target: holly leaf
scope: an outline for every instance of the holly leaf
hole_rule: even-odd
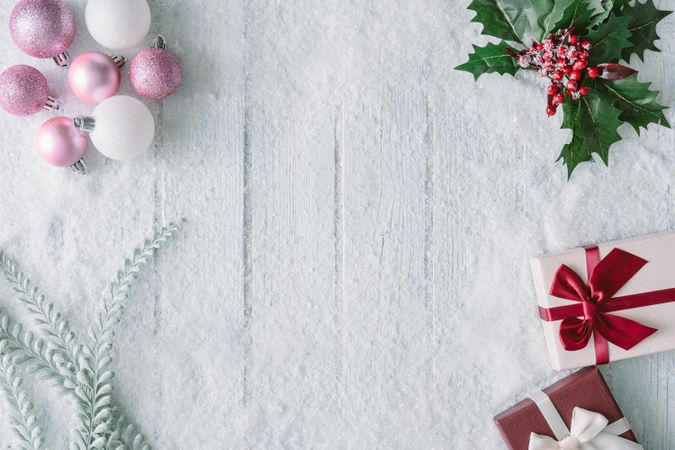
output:
[[[609,150],[610,146],[621,139],[620,134],[616,131],[622,122],[619,118],[621,111],[613,105],[613,100],[596,89],[590,89],[588,95],[579,99],[581,105],[578,119],[580,123],[579,132],[584,141],[584,145],[593,149],[593,152],[598,154],[605,164],[608,164]]]
[[[592,30],[587,37],[593,46],[589,56],[589,64],[594,65],[605,63],[616,62],[621,58],[623,50],[632,45],[629,39],[631,34],[627,26],[631,20],[629,16],[619,16],[611,15],[608,21],[599,25],[597,30]]]
[[[476,12],[476,16],[470,21],[484,25],[483,26],[482,34],[496,37],[509,41],[518,42],[524,45],[523,36],[528,24],[528,19],[526,13],[526,8],[529,7],[529,1],[515,0],[473,0],[467,8]]]
[[[592,17],[589,28],[594,28],[601,23],[606,22],[609,17],[612,13],[619,15],[623,7],[629,4],[631,0],[602,0],[600,6],[602,11],[596,15]]]
[[[574,26],[577,34],[583,34],[588,29],[591,19],[596,8],[587,0],[572,0],[564,9],[562,16],[556,23],[554,30],[567,28]]]
[[[551,6],[551,8],[546,16],[541,20],[542,24],[543,32],[541,37],[544,37],[556,30],[556,25],[563,20],[566,9],[576,0],[555,0]]]
[[[529,29],[537,41],[541,41],[547,28],[546,25],[546,21],[550,16],[556,2],[553,0],[530,0],[531,5],[530,6],[529,13],[527,14],[528,18]]]
[[[513,57],[506,52],[507,48],[515,52],[517,52],[503,41],[499,44],[489,43],[483,48],[473,44],[474,53],[469,54],[469,61],[456,67],[455,70],[465,71],[473,74],[475,81],[484,73],[494,73],[514,75],[520,68]]]
[[[580,124],[578,118],[581,106],[581,102],[567,102],[563,104],[563,120],[561,128],[569,128],[572,132],[572,138],[570,143],[564,145],[558,160],[562,160],[567,169],[569,179],[578,165],[582,163],[592,161],[592,152],[590,148],[584,146],[584,141],[581,137],[578,128]]]
[[[607,20],[614,9],[615,5],[615,0],[604,0],[601,4],[602,11],[591,18],[589,25],[589,29],[595,28],[599,25]]]
[[[564,119],[562,127],[572,130],[572,141],[563,147],[560,157],[568,170],[568,177],[570,177],[577,166],[582,163],[592,160],[592,154],[596,153],[604,163],[608,164],[610,146],[621,139],[617,131],[622,122],[618,119],[621,111],[613,105],[613,100],[596,89],[590,89],[588,94],[575,102],[563,104]]]
[[[622,56],[624,60],[629,61],[631,55],[636,54],[640,59],[644,61],[644,53],[646,50],[661,51],[655,46],[654,42],[660,38],[656,31],[656,27],[659,21],[672,13],[672,11],[663,11],[656,8],[652,0],[648,0],[644,3],[641,3],[637,0],[634,6],[627,6],[621,11],[621,15],[630,18],[628,28],[631,33],[629,40],[631,45],[622,51]]]
[[[651,123],[655,123],[670,128],[670,126],[663,112],[667,108],[657,102],[658,91],[649,90],[651,83],[640,83],[637,78],[637,74],[624,79],[613,81],[604,81],[597,85],[606,92],[608,97],[612,98],[616,107],[621,110],[619,119],[630,124],[636,131],[639,136],[641,127],[645,129]]]
[[[618,12],[625,6],[629,4],[631,0],[613,0],[614,5],[613,6],[613,10],[614,12]]]

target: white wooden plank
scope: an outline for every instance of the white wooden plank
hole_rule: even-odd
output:
[[[203,3],[153,1],[154,31],[167,39],[168,48],[180,58],[184,72],[183,85],[175,95],[155,106],[159,126],[152,174],[154,199],[153,218],[156,225],[183,217],[187,219],[183,234],[157,266],[157,274],[148,287],[155,301],[143,311],[141,329],[126,335],[127,349],[135,349],[131,365],[119,382],[122,400],[156,448],[204,448],[220,443],[235,446],[231,430],[224,425],[242,414],[244,347],[242,332],[245,323],[243,283],[244,278],[243,235],[245,114],[242,37],[243,15],[241,1]],[[134,342],[151,343],[140,349]],[[167,265],[180,275],[168,272]]]
[[[675,396],[673,395],[675,383],[675,351],[624,362],[607,366],[603,370],[608,382],[625,414],[629,419],[638,438],[646,449],[670,450],[675,442],[675,427],[672,422],[672,418],[675,413]],[[641,82],[653,81],[652,89],[661,91],[660,100],[665,105],[672,104],[674,85],[671,66],[668,62],[675,58],[675,49],[671,38],[658,40],[657,45],[663,52],[659,53],[646,51],[644,63],[635,56],[630,60],[631,66],[640,70],[638,77]],[[651,153],[656,161],[671,157],[673,145],[673,135],[666,129],[652,125],[638,137],[635,132],[627,127],[622,135],[628,137],[630,144],[626,153],[638,151]],[[650,194],[658,200],[659,208],[654,208],[652,218],[644,227],[649,231],[662,231],[674,229],[675,223],[672,212],[675,207],[675,201],[672,194],[672,177],[668,177],[666,188],[657,190]],[[659,34],[665,37],[675,23],[671,14],[658,27]],[[672,9],[672,3],[665,1],[655,1],[656,6],[660,9]],[[672,114],[667,114],[672,123]]]
[[[312,2],[246,2],[246,99],[249,160],[244,162],[248,177],[247,230],[245,244],[250,266],[250,279],[247,294],[250,316],[245,395],[247,422],[236,430],[239,445],[259,448],[282,447],[335,447],[335,387],[340,368],[335,357],[336,309],[336,245],[334,241],[335,224],[336,178],[335,107],[331,104],[329,87],[321,82],[334,70],[326,63],[329,56],[322,54],[330,41],[313,22],[299,22],[296,17],[309,11]]]
[[[92,175],[84,179],[42,165],[33,150],[33,131],[48,115],[20,120],[0,114],[4,145],[0,176],[0,245],[10,250],[82,335],[97,309],[99,293],[127,252],[155,226],[184,215],[188,220],[183,237],[169,247],[140,279],[118,334],[117,395],[119,403],[157,448],[503,448],[490,417],[534,388],[561,377],[549,368],[536,315],[527,258],[537,253],[672,228],[672,131],[653,126],[639,138],[629,129],[620,130],[627,139],[613,150],[609,170],[599,165],[581,167],[569,183],[553,161],[568,133],[543,116],[543,84],[532,76],[473,78],[450,69],[464,61],[471,42],[483,42],[464,2],[400,0],[379,2],[237,0],[190,2],[151,0],[154,32],[161,32],[185,66],[185,85],[172,99],[150,105],[159,126],[154,151],[128,165],[89,155]],[[675,413],[673,353],[613,364],[603,372],[646,449],[665,450],[675,438],[671,417]],[[654,80],[665,104],[672,103],[672,38],[667,32],[675,17],[669,17],[660,28],[664,53],[630,63],[641,69],[640,80]],[[65,448],[69,418],[48,386],[37,383],[33,392],[52,448]],[[69,97],[63,73],[47,61],[37,61],[16,51],[5,28],[0,45],[4,62],[33,64],[45,72],[57,94],[69,99],[67,114],[86,113],[92,108]],[[71,0],[81,30],[72,54],[99,48],[87,34],[83,19],[85,0]],[[6,285],[0,282],[0,305],[21,318],[21,309],[7,297]],[[0,448],[12,448],[5,427],[1,424]],[[10,8],[3,9],[0,18],[6,24]],[[132,92],[126,80],[121,92]]]

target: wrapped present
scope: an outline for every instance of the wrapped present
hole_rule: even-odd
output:
[[[539,312],[552,365],[557,370],[581,367],[669,350],[675,349],[675,233],[665,233],[588,247],[535,258],[531,262],[539,307]]]
[[[509,450],[596,450],[642,450],[630,428],[629,423],[622,413],[598,369],[594,367],[583,369],[536,393],[493,418]]]

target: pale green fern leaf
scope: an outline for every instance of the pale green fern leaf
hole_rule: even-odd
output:
[[[18,268],[17,264],[8,257],[4,252],[0,249],[0,268],[21,302],[34,317],[36,324],[42,328],[58,350],[62,352],[74,369],[76,364],[75,343],[75,335],[70,329],[69,325],[60,313],[56,311],[53,303],[47,303],[44,297],[36,287],[32,286],[30,280]]]
[[[33,411],[33,405],[27,394],[21,387],[23,380],[16,375],[16,367],[11,357],[3,354],[7,348],[7,343],[0,344],[0,358],[0,389],[3,393],[10,413],[6,415],[10,422],[11,427],[14,434],[21,447],[31,450],[47,450],[43,447],[44,441],[41,428],[37,424],[37,419]]]
[[[41,378],[49,381],[59,388],[61,393],[69,393],[76,385],[75,377],[70,363],[64,359],[60,351],[56,350],[52,345],[34,336],[31,332],[24,333],[22,325],[11,323],[7,315],[0,311],[0,345],[4,346],[4,354],[12,358],[13,363],[25,365],[28,371],[36,374]]]
[[[78,433],[81,442],[87,450],[105,448],[115,430],[114,413],[112,405],[113,384],[114,372],[109,368],[112,361],[114,327],[119,322],[128,297],[129,290],[138,273],[166,240],[173,236],[178,229],[178,224],[169,224],[161,229],[151,238],[133,252],[133,256],[125,261],[122,268],[116,274],[103,295],[103,311],[99,316],[96,327],[92,328],[89,333],[93,345],[84,349],[80,358],[80,371],[79,378],[85,382],[80,384],[80,393],[85,398],[80,398],[80,410],[81,428]],[[137,450],[133,446],[129,449]]]

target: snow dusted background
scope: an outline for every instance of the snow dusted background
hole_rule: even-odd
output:
[[[34,152],[33,135],[48,113],[24,120],[1,114],[2,158],[0,165],[0,243],[67,316],[82,337],[100,305],[100,293],[125,256],[155,228],[184,216],[188,221],[180,238],[168,246],[138,282],[117,337],[116,402],[141,428],[155,449],[306,448],[505,449],[490,418],[532,390],[563,377],[549,368],[527,259],[535,254],[675,228],[673,131],[653,126],[639,139],[628,126],[620,130],[625,139],[611,153],[610,170],[599,164],[582,166],[570,182],[555,160],[569,134],[559,129],[560,117],[547,119],[542,82],[530,75],[473,77],[451,69],[465,60],[473,42],[484,42],[464,0],[183,0],[152,0],[153,33],[161,32],[184,64],[185,84],[173,98],[150,105],[158,124],[156,147],[132,164],[109,161],[91,151],[87,158],[91,174],[83,178],[45,165]],[[602,370],[642,443],[649,450],[675,449],[675,353],[616,363]],[[57,397],[48,385],[25,375],[52,449],[66,449],[74,408]],[[661,92],[662,103],[672,106],[675,93],[673,15],[660,25],[662,54],[647,53],[647,61],[630,61]],[[43,70],[71,116],[92,110],[68,95],[64,70],[19,53],[4,26],[0,31],[0,54],[5,66],[26,62]],[[89,37],[83,22],[84,0],[69,0],[80,26],[72,55],[99,48]],[[27,321],[5,282],[1,282],[0,305],[14,319]],[[1,448],[12,448],[5,421],[0,422]],[[9,21],[10,1],[0,11],[1,23]]]

